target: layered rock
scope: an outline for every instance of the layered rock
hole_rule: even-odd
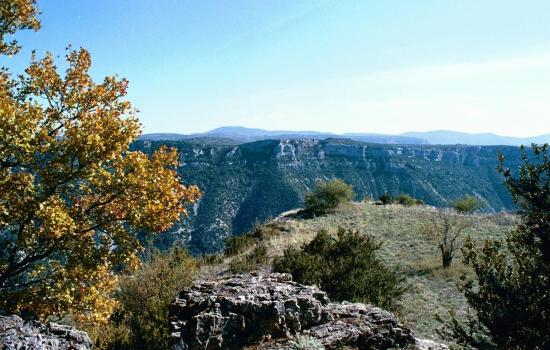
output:
[[[323,349],[334,349],[344,346],[357,349],[415,348],[417,343],[410,329],[403,326],[393,314],[371,305],[344,303],[330,303],[326,293],[313,286],[305,286],[292,281],[290,275],[261,271],[250,274],[227,276],[214,281],[200,281],[190,288],[183,290],[171,307],[171,325],[176,349],[194,350],[199,349],[240,349],[253,345],[260,349],[276,349],[293,348],[292,344],[302,337],[306,337]]]
[[[9,316],[0,316],[0,349],[5,350],[88,350],[92,349],[92,341],[86,333],[69,326],[52,323],[44,324],[34,321],[25,321],[18,316],[11,315]]]

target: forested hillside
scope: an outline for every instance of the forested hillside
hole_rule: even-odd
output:
[[[503,179],[496,171],[498,151],[502,152],[513,169],[519,162],[519,148],[510,146],[473,146],[391,145],[371,144],[341,139],[315,140],[267,140],[235,145],[225,145],[222,140],[204,140],[198,139],[182,141],[137,141],[132,148],[149,153],[164,144],[177,148],[180,153],[180,173],[187,183],[197,185],[204,191],[204,195],[191,211],[190,217],[179,223],[156,244],[167,246],[176,241],[185,242],[193,253],[213,252],[223,248],[223,238],[245,232],[257,221],[264,221],[285,211],[302,206],[304,193],[312,189],[317,180],[339,178],[353,185],[357,201],[366,197],[377,198],[386,192],[396,195],[402,193],[410,194],[430,205],[447,206],[449,202],[466,194],[477,196],[486,201],[486,211],[512,210],[514,206],[502,183]]]

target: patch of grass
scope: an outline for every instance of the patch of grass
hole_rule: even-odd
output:
[[[416,270],[409,272],[409,275],[416,275],[420,276],[424,275],[428,275],[432,278],[443,280],[450,280],[457,281],[461,275],[466,274],[471,274],[473,271],[460,260],[455,262],[448,268],[443,268],[442,265],[440,256],[435,256],[431,258],[426,258],[419,262]]]

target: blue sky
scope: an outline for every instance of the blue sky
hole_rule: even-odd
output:
[[[67,44],[86,47],[92,52],[94,76],[100,79],[106,75],[117,74],[130,80],[129,98],[139,110],[144,132],[198,132],[226,125],[237,125],[273,129],[392,133],[445,129],[473,132],[492,132],[516,136],[529,136],[550,132],[550,0],[459,0],[378,0],[349,1],[311,0],[190,1],[186,0],[38,0],[43,27],[39,33],[29,32],[18,35],[26,49],[7,63],[18,71],[26,65],[32,48],[40,54],[47,50],[62,55]]]

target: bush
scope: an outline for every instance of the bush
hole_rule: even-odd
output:
[[[307,284],[315,284],[327,292],[330,298],[340,301],[363,302],[368,302],[387,309],[394,309],[398,300],[406,289],[403,284],[404,278],[393,269],[386,267],[376,256],[376,251],[380,248],[380,244],[376,243],[372,237],[352,230],[346,230],[339,228],[337,238],[333,238],[325,230],[320,231],[314,239],[300,249],[292,248],[285,250],[284,256],[275,260],[274,265],[274,271],[291,273],[296,282]]]
[[[225,239],[224,255],[229,256],[237,255],[239,253],[248,249],[253,246],[256,240],[250,233],[247,233],[242,235],[232,236]]]
[[[135,273],[121,276],[115,298],[119,305],[117,309],[111,317],[109,326],[99,325],[92,327],[84,327],[94,339],[94,349],[160,349],[167,349],[171,347],[171,342],[168,324],[168,309],[169,305],[183,288],[191,284],[197,273],[197,263],[183,248],[172,248],[166,255],[157,251],[148,256],[143,264]]]
[[[465,196],[456,200],[452,202],[452,206],[457,212],[465,214],[472,213],[476,210],[482,208],[485,204],[475,197],[470,195],[465,195]]]
[[[457,320],[455,314],[451,312],[451,320],[439,333],[456,341],[461,344],[486,349],[550,349],[550,161],[547,144],[543,146],[532,145],[532,156],[522,146],[522,155],[523,163],[516,176],[503,165],[504,159],[500,156],[499,171],[504,175],[505,183],[514,201],[522,210],[521,222],[515,231],[509,233],[505,241],[486,241],[482,247],[476,247],[473,241],[468,241],[464,250],[465,263],[474,269],[475,279],[464,277],[464,283],[461,288],[473,313],[465,325]]]
[[[252,230],[242,235],[232,236],[225,239],[224,255],[229,256],[234,256],[252,247],[256,244],[268,238],[278,234],[286,229],[276,222],[272,222],[264,225],[256,224]]]
[[[256,269],[262,265],[267,263],[268,257],[267,252],[267,248],[263,245],[258,245],[248,253],[243,256],[234,258],[229,264],[229,271],[232,273],[242,273],[251,271]]]
[[[400,194],[400,195],[396,197],[396,202],[401,205],[406,206],[410,206],[419,205],[423,204],[423,201],[417,199],[407,194]]]
[[[379,197],[380,202],[384,205],[392,204],[395,201],[392,195],[387,192],[384,193],[384,194]]]
[[[326,182],[318,182],[313,192],[307,193],[305,197],[305,206],[307,210],[316,215],[322,215],[334,209],[342,203],[351,201],[354,195],[352,186],[338,179]]]

